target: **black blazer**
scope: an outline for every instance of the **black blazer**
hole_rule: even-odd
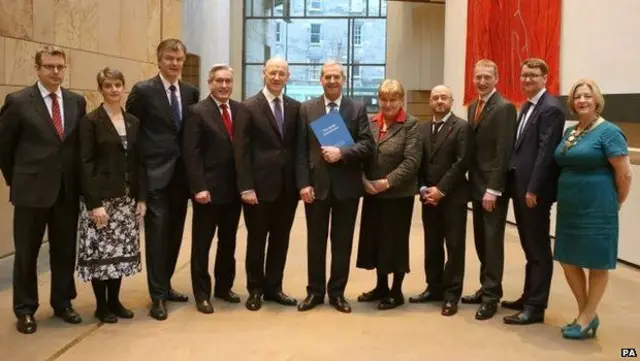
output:
[[[516,195],[523,198],[526,192],[536,194],[539,203],[546,201],[552,203],[556,200],[556,194],[559,169],[553,158],[553,152],[562,139],[563,131],[566,118],[562,106],[557,98],[547,92],[544,92],[531,114],[520,136],[515,143],[509,166],[515,171],[515,179],[514,190]],[[523,117],[519,118],[518,126]]]
[[[514,105],[505,99],[496,91],[490,98],[485,105],[477,123],[473,124],[473,117],[476,111],[477,99],[469,106],[468,115],[469,121],[472,125],[473,144],[469,170],[469,179],[471,183],[472,191],[471,196],[473,200],[481,200],[486,190],[490,189],[502,192],[504,197],[509,160],[511,153],[515,133],[517,112]]]
[[[103,107],[99,106],[98,108],[88,113],[81,121],[79,127],[79,138],[82,167],[82,192],[86,206],[89,210],[101,207],[103,200],[125,196],[127,186],[129,187],[131,196],[138,201],[146,201],[147,182],[144,165],[140,156],[138,138],[140,124],[138,118],[123,111],[127,141],[126,151],[114,125]]]
[[[373,139],[364,105],[343,95],[339,111],[354,141],[353,145],[341,148],[342,154],[342,159],[336,163],[330,164],[323,160],[320,145],[309,124],[315,120],[326,114],[324,96],[320,97],[303,102],[300,108],[300,123],[297,144],[296,182],[299,190],[307,186],[313,186],[316,198],[322,200],[328,198],[330,189],[335,197],[339,200],[357,198],[361,197],[365,191],[362,183],[363,166],[375,152],[375,143]]]
[[[283,95],[284,125],[284,136],[280,134],[276,121],[267,99],[261,91],[259,93],[243,102],[247,109],[246,116],[236,118],[234,122],[234,146],[236,158],[236,168],[238,172],[238,187],[240,192],[253,189],[256,193],[258,200],[270,202],[276,200],[281,194],[298,199],[298,193],[295,183],[296,141],[300,103],[292,98]]]
[[[177,129],[174,122],[169,101],[162,82],[159,75],[153,78],[139,82],[133,86],[126,103],[126,110],[138,118],[141,125],[139,141],[140,145],[140,151],[144,160],[147,171],[149,190],[161,189],[167,186],[172,177],[176,167],[183,167],[180,159],[182,138],[182,129]],[[183,122],[187,119],[189,106],[198,102],[199,98],[199,90],[191,85],[180,81],[179,85],[181,97]]]
[[[232,141],[226,128],[219,109],[214,100],[210,96],[191,107],[190,116],[185,120],[184,127],[183,156],[190,190],[193,195],[206,190],[210,191],[212,203],[217,204],[228,203],[239,199],[236,183],[236,174]],[[246,110],[240,103],[229,99],[230,112],[234,123],[239,119]]]
[[[417,189],[417,175],[422,154],[421,150],[422,140],[417,119],[408,115],[404,122],[397,122],[391,125],[383,138],[379,138],[380,129],[374,117],[370,123],[373,138],[376,142],[376,151],[373,156],[365,165],[365,174],[368,180],[387,178],[390,188],[374,196],[382,198],[395,198],[415,196]]]
[[[79,178],[79,159],[76,127],[79,121],[86,113],[85,97],[62,88],[62,102],[64,114],[64,138],[61,140],[57,133],[51,117],[37,85],[34,85],[8,95],[3,106],[0,110],[0,169],[10,190],[10,200],[15,206],[32,207],[51,207],[56,202],[60,189],[64,186],[64,196],[71,201],[77,201],[80,187]]]
[[[429,187],[435,186],[445,195],[440,202],[461,203],[467,203],[469,199],[469,189],[466,175],[469,165],[471,146],[471,126],[466,121],[459,118],[453,113],[432,140],[432,120],[425,122],[421,130],[422,146],[422,160],[419,175],[420,187],[424,186]]]

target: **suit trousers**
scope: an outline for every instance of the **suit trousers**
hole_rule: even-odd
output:
[[[166,300],[171,286],[170,281],[174,273],[182,241],[189,196],[189,192],[182,172],[175,172],[169,184],[165,188],[149,191],[147,197],[147,211],[145,217],[145,245],[148,288],[152,300]]]
[[[256,292],[271,294],[282,291],[283,277],[289,245],[290,233],[293,223],[298,202],[297,197],[280,195],[275,201],[267,202],[261,201],[255,205],[243,204],[245,222],[247,229],[247,243],[246,258],[247,288],[249,292]]]
[[[307,247],[308,271],[308,280],[307,293],[311,295],[324,296],[326,291],[331,298],[343,296],[348,281],[355,223],[359,204],[359,198],[340,200],[336,199],[333,195],[329,195],[327,199],[322,200],[316,199],[312,204],[305,204],[308,243]],[[326,262],[327,240],[330,234],[331,245],[331,272],[329,282],[326,286]]]
[[[71,300],[77,296],[74,280],[74,275],[76,255],[76,236],[79,207],[79,200],[70,200],[65,197],[63,186],[53,207],[41,208],[15,206],[13,218],[15,256],[13,274],[13,305],[15,316],[34,315],[39,306],[38,295],[37,262],[46,227],[48,230],[48,235],[51,278],[51,287],[50,304],[55,309],[63,309],[71,306]]]
[[[513,197],[514,212],[520,240],[526,258],[525,279],[522,297],[524,304],[544,310],[548,304],[553,268],[553,258],[551,249],[550,230],[550,212],[551,206],[550,202],[540,203],[535,207],[531,208],[527,206],[523,195]]]
[[[474,236],[476,251],[481,265],[480,270],[480,279],[483,302],[498,301],[503,297],[502,281],[504,266],[504,238],[509,197],[501,196],[497,198],[495,207],[492,212],[486,211],[482,205],[482,201],[472,200],[472,207]]]
[[[465,264],[466,225],[468,212],[466,203],[449,203],[445,200],[436,206],[422,205],[422,221],[424,233],[425,253],[424,264],[428,289],[435,294],[442,294],[446,300],[457,302],[460,298],[462,293]],[[445,244],[447,257],[445,263]]]

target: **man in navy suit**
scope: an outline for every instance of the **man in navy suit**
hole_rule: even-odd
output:
[[[558,173],[553,157],[554,149],[561,140],[565,119],[560,102],[545,90],[548,74],[548,66],[542,59],[526,59],[522,64],[520,78],[521,88],[528,100],[524,103],[518,118],[516,137],[509,165],[508,184],[509,194],[512,200],[520,240],[527,260],[523,293],[521,297],[514,301],[503,301],[501,306],[519,311],[504,318],[504,323],[522,325],[543,322],[548,300],[553,267],[553,262],[550,241],[550,209],[556,196]]]

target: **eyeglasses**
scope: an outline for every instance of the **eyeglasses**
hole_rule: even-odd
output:
[[[49,71],[53,71],[57,70],[60,72],[64,71],[65,70],[67,66],[65,65],[59,65],[45,64],[39,65]]]
[[[532,79],[536,79],[542,76],[542,74],[529,73],[525,73],[520,75],[520,79],[524,80],[528,78]]]

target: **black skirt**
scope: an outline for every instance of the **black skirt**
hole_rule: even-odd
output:
[[[356,267],[366,269],[377,269],[379,273],[385,274],[394,273],[406,273],[410,272],[409,261],[409,239],[414,203],[414,197],[394,198],[381,198],[373,196],[365,196],[363,202]]]

